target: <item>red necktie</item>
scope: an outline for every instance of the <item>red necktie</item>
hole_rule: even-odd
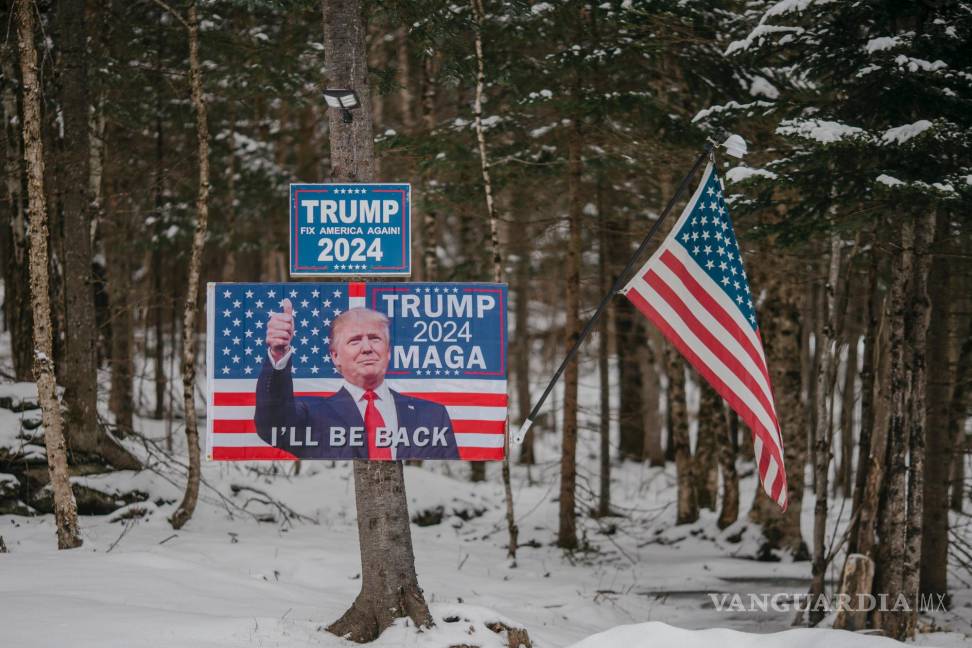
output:
[[[392,455],[390,446],[378,447],[376,443],[377,431],[378,427],[385,427],[385,423],[382,416],[374,402],[377,396],[373,390],[366,390],[363,397],[367,402],[364,418],[365,428],[368,440],[368,455],[369,459],[385,460],[392,460]]]

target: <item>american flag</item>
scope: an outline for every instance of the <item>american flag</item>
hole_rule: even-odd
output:
[[[434,295],[443,291],[458,295],[490,291],[499,298],[499,312],[491,326],[471,326],[474,341],[493,345],[486,354],[489,372],[450,367],[389,367],[387,382],[391,388],[405,394],[433,401],[446,407],[452,420],[461,460],[499,460],[503,459],[507,412],[505,365],[505,287],[492,284],[352,283],[209,283],[207,299],[207,457],[211,460],[291,460],[296,457],[263,441],[256,433],[254,420],[256,382],[267,356],[266,327],[270,312],[281,312],[283,298],[293,303],[295,325],[292,367],[295,397],[332,396],[340,387],[342,379],[329,356],[331,320],[347,309],[357,307],[381,308],[375,297],[381,291]],[[392,320],[392,345],[406,341],[407,330]]]
[[[706,168],[700,184],[666,239],[623,290],[628,299],[661,330],[663,334],[727,402],[752,431],[760,478],[766,493],[784,509],[787,505],[787,490],[781,434],[753,301],[733,227],[724,199],[722,184],[711,161]]]

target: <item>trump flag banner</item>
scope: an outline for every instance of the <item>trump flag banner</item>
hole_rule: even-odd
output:
[[[207,457],[212,460],[361,459],[378,460],[503,460],[507,415],[506,374],[507,286],[500,284],[443,283],[209,283],[207,297]]]
[[[710,160],[695,192],[667,237],[651,257],[621,291],[666,337],[751,429],[761,482],[767,494],[785,509],[788,502],[781,433],[752,298],[732,224],[724,198],[722,184]]]

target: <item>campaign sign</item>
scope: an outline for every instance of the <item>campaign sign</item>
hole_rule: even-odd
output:
[[[212,460],[347,459],[394,460],[499,460],[503,459],[507,412],[506,373],[507,289],[504,284],[452,283],[348,283],[209,283],[207,293],[207,457]]]
[[[290,272],[291,276],[411,275],[411,221],[409,184],[290,184]]]

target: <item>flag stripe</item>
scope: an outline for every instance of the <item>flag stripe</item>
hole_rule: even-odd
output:
[[[713,327],[708,327],[698,318],[708,312],[703,309],[690,309],[663,279],[653,270],[646,273],[647,284],[657,292],[663,301],[675,311],[681,320],[703,345],[710,350],[759,402],[772,421],[771,429],[776,429],[777,423],[773,406],[767,394],[768,389],[763,381],[763,376],[757,371],[753,372],[751,366],[744,367],[740,360],[741,354],[733,353],[727,346],[738,346],[725,344],[726,339],[716,335]]]
[[[627,296],[645,316],[649,318],[690,362],[696,369],[730,405],[739,414],[741,419],[750,427],[754,434],[764,438],[768,443],[769,449],[760,459],[760,474],[766,474],[763,462],[772,460],[782,465],[782,459],[773,440],[773,434],[762,420],[766,415],[760,417],[740,395],[726,384],[714,370],[695,353],[694,349],[709,352],[700,344],[696,346],[689,345],[670,323],[670,319],[662,316],[637,290],[631,290]],[[683,324],[680,328],[680,332],[692,337]],[[709,351],[710,362],[715,359]],[[774,501],[778,494],[772,493]]]
[[[738,308],[727,298],[722,304],[712,295],[725,296],[707,275],[694,275],[685,267],[685,263],[669,250],[661,258],[662,264],[676,276],[696,301],[715,318],[726,332],[734,338],[762,373],[767,385],[770,381],[762,351],[762,344],[753,329],[742,318]],[[681,246],[676,243],[673,248],[687,254]],[[710,284],[707,289],[702,287],[700,280]],[[690,263],[695,264],[693,260],[687,259]],[[665,272],[660,267],[659,272]]]

